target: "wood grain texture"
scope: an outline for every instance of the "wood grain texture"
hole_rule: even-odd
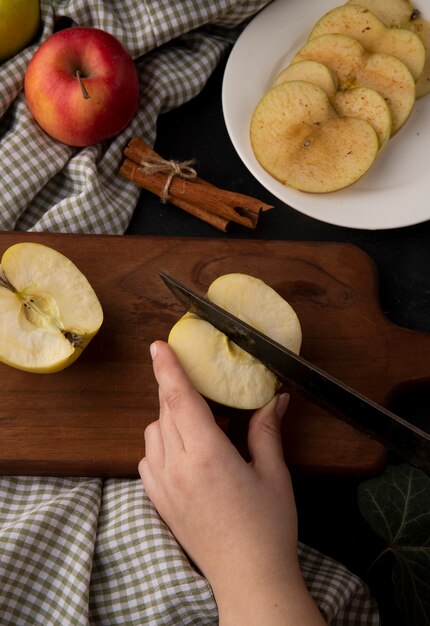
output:
[[[77,361],[69,368],[56,374],[42,375],[21,372],[0,363],[1,396],[0,415],[0,474],[137,476],[137,463],[144,454],[144,427],[158,417],[158,398],[149,355],[149,345],[156,338],[166,339],[172,326],[184,312],[157,274],[162,269],[202,293],[218,275],[230,272],[244,272],[261,278],[291,303],[300,317],[303,333],[302,355],[344,382],[386,406],[396,390],[413,381],[427,379],[430,365],[430,335],[400,328],[386,319],[380,310],[376,272],[371,260],[359,249],[348,244],[323,243],[125,236],[0,233],[0,253],[17,241],[33,241],[54,247],[75,262],[96,290],[104,310],[105,320],[99,333]],[[386,458],[383,447],[301,398],[293,395],[283,430],[286,459],[297,471],[369,475],[381,468]],[[248,414],[238,411],[231,420],[231,438],[243,449]]]

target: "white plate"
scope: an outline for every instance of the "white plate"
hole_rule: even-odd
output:
[[[249,125],[254,108],[262,96],[270,87],[275,77],[304,43],[313,24],[328,10],[342,4],[342,0],[275,0],[251,21],[236,42],[228,60],[223,81],[222,98],[225,121],[232,143],[244,164],[261,184],[284,203],[309,216],[330,224],[359,229],[387,229],[408,226],[430,219],[430,94],[417,101],[409,119],[396,136],[392,138],[364,177],[348,188],[328,194],[309,194],[295,190],[275,180],[259,165],[253,154],[249,137]],[[424,0],[420,0],[414,3],[417,8],[424,10]]]

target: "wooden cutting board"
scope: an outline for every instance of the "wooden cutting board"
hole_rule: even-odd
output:
[[[51,246],[72,259],[88,278],[99,296],[105,315],[104,325],[79,360],[62,372],[46,375],[26,373],[0,363],[1,396],[0,415],[0,473],[12,475],[68,475],[137,476],[137,465],[144,452],[144,428],[158,416],[157,388],[153,378],[148,349],[154,338],[166,339],[170,329],[184,311],[157,275],[162,269],[203,293],[214,278],[227,272],[243,272],[262,278],[292,304],[300,318],[303,332],[303,356],[381,404],[387,405],[397,389],[427,376],[430,369],[430,335],[402,329],[387,320],[379,308],[376,270],[370,259],[356,247],[346,244],[247,240],[10,233],[0,233],[0,254],[12,244],[21,241],[32,241]],[[298,396],[292,396],[283,433],[287,461],[299,471],[367,475],[379,470],[386,459],[383,447]],[[239,412],[231,420],[231,435],[239,448],[243,446],[248,414]]]

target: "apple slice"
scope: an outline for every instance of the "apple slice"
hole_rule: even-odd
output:
[[[18,369],[39,373],[55,372],[65,368],[77,359],[101,326],[103,319],[103,312],[97,296],[86,278],[70,260],[52,248],[36,243],[23,242],[13,245],[4,252],[0,268],[0,361]]]
[[[391,136],[392,118],[390,109],[383,97],[377,92],[368,88],[360,87],[345,91],[338,91],[338,82],[335,74],[323,64],[316,61],[307,60],[295,63],[286,67],[276,78],[275,85],[292,80],[303,80],[316,85],[325,92],[338,115],[345,117],[360,117],[371,124],[378,136],[380,150],[386,143]]]
[[[367,87],[358,87],[354,89],[342,91],[337,91],[333,100],[333,105],[337,113],[341,116],[359,117],[369,122],[374,129],[378,137],[380,151],[385,146],[392,133],[392,116],[390,108],[384,98],[376,91]]]
[[[424,69],[426,55],[424,45],[418,36],[410,30],[399,28],[390,28],[386,26],[368,9],[357,5],[349,4],[337,7],[324,15],[314,26],[309,36],[309,41],[321,35],[337,33],[346,35],[356,39],[368,52],[384,53],[392,55],[399,59],[407,66],[416,82]]]
[[[426,51],[426,58],[424,68],[422,73],[416,84],[416,97],[419,99],[430,92],[430,22],[426,21],[423,18],[419,17],[412,21],[408,27],[420,37]]]
[[[272,399],[279,387],[279,383],[275,375],[266,368],[262,363],[243,350],[210,324],[192,313],[186,313],[171,329],[168,339],[169,343],[194,386],[206,398],[227,406],[242,409],[254,409],[264,405]],[[296,353],[300,350],[302,335],[299,320],[292,307],[274,290],[261,280],[245,274],[234,273],[221,276],[210,285],[208,292],[208,298],[265,334]]]
[[[338,190],[354,183],[369,169],[377,155],[379,148],[378,138],[374,129],[367,121],[354,117],[339,117],[331,106],[327,95],[317,85],[304,81],[290,81],[274,87],[265,94],[258,104],[251,119],[250,134],[251,144],[256,158],[264,169],[278,180],[301,191],[316,193],[325,193]]]
[[[381,53],[370,53],[357,41],[351,37],[340,34],[326,34],[315,38],[306,43],[293,58],[292,63],[305,60],[316,60],[329,67],[337,76],[340,90],[346,90],[358,87],[368,87],[378,92],[387,102],[390,108],[392,116],[392,134],[396,133],[409,117],[415,102],[415,83],[411,73],[405,65],[394,56]]]
[[[381,22],[387,26],[407,29],[418,35],[424,45],[426,58],[424,68],[416,85],[416,97],[419,98],[430,92],[430,23],[422,18],[419,11],[415,8],[409,0],[349,0],[348,4],[358,5],[366,8],[376,15]]]
[[[333,100],[338,89],[338,81],[335,73],[330,70],[325,64],[312,60],[304,60],[290,65],[283,69],[275,79],[274,87],[288,81],[300,80],[309,82],[321,88],[326,94],[330,100]]]
[[[377,16],[379,20],[389,27],[397,27],[406,28],[413,17],[415,10],[413,6],[409,0],[348,0],[347,5],[357,5],[362,6],[368,9]]]

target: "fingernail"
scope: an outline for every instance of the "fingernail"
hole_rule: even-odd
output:
[[[150,354],[153,361],[156,356],[158,351],[156,342],[153,342],[150,346]]]
[[[283,393],[278,396],[278,398],[276,406],[276,413],[279,418],[282,418],[284,415],[288,406],[289,401],[290,397],[288,393]]]

